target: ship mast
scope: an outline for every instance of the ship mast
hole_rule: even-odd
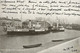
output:
[[[59,24],[58,21],[58,17],[57,19],[57,30],[58,28]]]
[[[22,8],[21,10],[21,29],[22,27]],[[22,6],[22,3],[21,4]]]

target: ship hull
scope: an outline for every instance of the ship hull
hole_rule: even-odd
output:
[[[50,32],[48,31],[7,31],[7,35],[35,35],[42,34],[46,34]]]
[[[41,43],[39,44],[30,45],[26,46],[23,46],[23,48],[33,48],[41,46],[42,44]]]
[[[58,29],[59,30],[55,29],[51,31],[54,32],[64,32],[66,30],[62,30]]]
[[[52,30],[52,32],[64,32],[64,30]]]

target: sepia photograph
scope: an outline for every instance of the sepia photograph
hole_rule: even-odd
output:
[[[0,53],[80,53],[80,1],[78,0],[0,0]]]

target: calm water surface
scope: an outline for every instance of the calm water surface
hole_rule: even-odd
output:
[[[51,40],[55,40],[68,39],[78,37],[80,36],[80,31],[72,30],[65,30],[65,32],[61,32],[53,33],[52,32],[47,34],[41,35],[1,35],[0,38],[0,49],[22,49],[23,47],[21,46],[26,45],[30,45],[39,43],[43,43],[44,44],[48,42],[51,42]]]

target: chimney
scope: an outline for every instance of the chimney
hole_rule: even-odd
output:
[[[5,17],[8,19],[8,16]]]

